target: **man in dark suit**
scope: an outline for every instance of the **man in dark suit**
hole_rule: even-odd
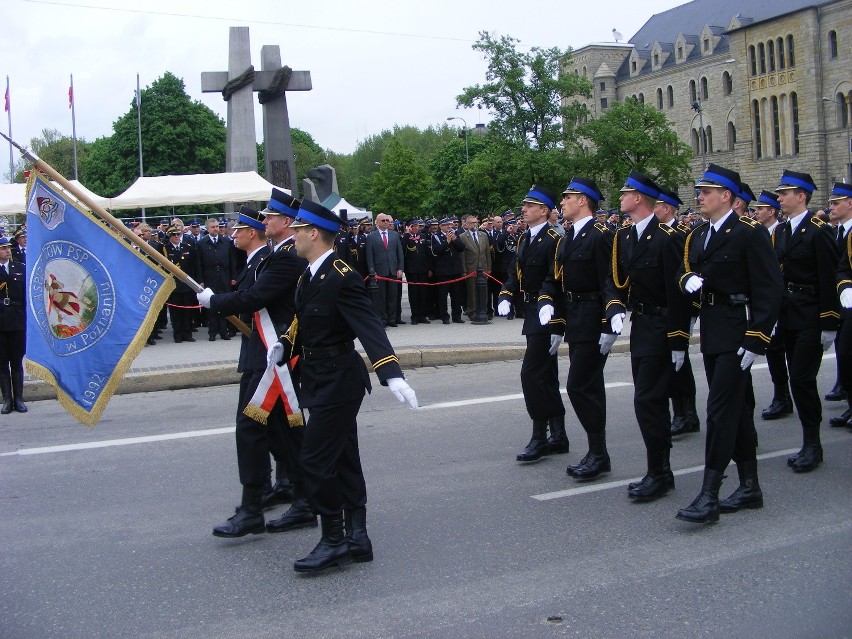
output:
[[[229,242],[220,236],[218,221],[214,219],[208,219],[206,223],[207,234],[197,241],[196,248],[199,259],[202,280],[201,284],[218,294],[230,292],[232,283],[235,279],[235,274],[232,270],[231,248]],[[228,332],[226,317],[220,312],[207,309],[207,316],[209,341],[215,341],[217,334],[224,340],[232,339]]]
[[[745,216],[738,217],[731,207],[740,186],[739,174],[711,163],[697,185],[698,199],[703,215],[710,220],[690,233],[684,248],[679,286],[685,294],[701,294],[701,347],[709,389],[707,402],[705,467],[701,491],[689,506],[678,511],[677,518],[692,523],[717,522],[720,512],[735,512],[743,508],[760,508],[763,504],[763,495],[758,482],[756,452],[757,439],[753,418],[753,405],[748,396],[751,391],[751,366],[756,356],[765,352],[781,306],[782,279],[768,233],[762,225]],[[736,463],[741,485],[720,504],[719,491],[725,470],[732,458]]]
[[[195,294],[191,287],[181,280],[176,279],[176,287],[168,299],[170,319],[175,343],[196,341],[192,335],[192,318],[195,310],[193,306],[197,304]],[[163,248],[164,255],[188,275],[196,281],[200,280],[198,256],[193,243],[184,241],[182,229],[173,225],[167,230],[168,239]]]
[[[809,174],[785,170],[776,191],[781,209],[787,219],[781,242],[775,242],[785,285],[785,289],[778,329],[782,332],[787,358],[793,400],[802,426],[803,442],[801,450],[787,460],[794,473],[810,472],[819,466],[823,457],[819,430],[822,419],[822,405],[817,386],[817,377],[822,360],[822,353],[830,347],[836,337],[839,321],[839,305],[834,284],[839,256],[839,252],[834,229],[808,211],[808,204],[816,187]]]
[[[399,234],[393,230],[393,222],[392,217],[384,213],[379,213],[376,218],[377,229],[366,238],[365,251],[368,272],[386,279],[377,279],[378,293],[376,308],[376,312],[384,325],[393,327],[397,326],[397,301],[399,289],[399,282],[402,278],[404,263],[402,244]]]
[[[845,388],[852,388],[852,262],[849,257],[852,253],[852,185],[845,183],[835,183],[829,198],[829,202],[832,218],[837,221],[837,240],[840,247],[840,255],[837,274],[837,288],[841,304],[840,312],[841,320],[838,337],[835,343],[838,372],[841,384]],[[852,397],[849,397],[846,411],[841,415],[830,419],[829,422],[832,427],[852,426]]]
[[[560,244],[556,259],[541,290],[538,315],[541,325],[547,325],[553,317],[555,304],[564,305],[565,339],[569,345],[569,368],[566,390],[577,418],[587,435],[588,451],[577,465],[568,465],[566,473],[581,481],[591,480],[612,469],[606,446],[606,404],[604,367],[615,336],[606,317],[604,302],[608,288],[613,232],[602,222],[596,222],[593,214],[603,196],[594,181],[575,176],[563,192],[561,206],[564,217],[572,223]],[[563,442],[567,448],[567,436]]]
[[[551,211],[555,206],[555,195],[544,187],[534,185],[523,200],[522,211],[524,219],[529,226],[520,237],[513,266],[499,295],[498,314],[506,317],[512,310],[513,296],[520,294],[525,309],[522,333],[526,336],[526,348],[521,367],[520,376],[527,411],[533,423],[531,439],[525,449],[515,457],[520,462],[536,461],[545,455],[569,453],[569,446],[565,430],[565,409],[559,390],[557,351],[562,338],[565,321],[561,314],[562,308],[557,308],[554,316],[543,326],[539,322],[538,307],[541,290],[550,267],[555,259],[560,236],[547,222]]]
[[[381,383],[388,386],[398,399],[416,409],[417,400],[414,392],[404,380],[397,358],[378,319],[372,309],[361,276],[345,262],[334,257],[332,248],[341,219],[322,205],[305,201],[294,224],[296,251],[311,264],[300,279],[295,298],[297,318],[286,335],[287,358],[299,353],[300,384],[298,393],[300,406],[309,410],[301,456],[307,494],[313,511],[321,516],[322,538],[310,554],[294,563],[297,572],[315,572],[354,561],[366,562],[373,560],[373,552],[366,528],[366,488],[358,449],[357,416],[365,391],[371,391],[369,375],[361,355],[353,348],[356,336],[364,348]],[[270,349],[270,358],[280,357],[281,349]]]
[[[24,414],[28,409],[23,399],[23,359],[26,348],[26,314],[25,310],[26,276],[24,264],[11,260],[11,247],[9,238],[3,236],[0,240],[0,391],[2,391],[2,403],[1,414],[10,414],[13,409]]]

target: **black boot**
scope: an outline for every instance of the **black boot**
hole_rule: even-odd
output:
[[[568,454],[570,446],[565,429],[565,416],[562,415],[557,417],[553,417],[548,420],[550,431],[550,436],[547,440],[547,454]]]
[[[678,436],[687,433],[700,432],[700,421],[696,409],[695,396],[690,397],[672,398],[672,403],[675,415],[672,423],[671,432],[671,436]]]
[[[219,537],[233,538],[240,537],[250,534],[256,534],[263,533],[265,529],[261,505],[262,487],[250,486],[243,486],[242,504],[237,507],[234,515],[223,524],[213,528],[213,535]]]
[[[307,499],[304,497],[294,497],[293,501],[290,507],[281,517],[266,523],[266,530],[271,533],[284,532],[295,529],[306,527],[317,527],[317,518],[311,509]]]
[[[852,418],[852,406],[850,406],[839,416],[833,417],[829,419],[829,425],[832,427],[839,427],[848,426],[850,418]]]
[[[647,451],[648,471],[640,482],[628,484],[628,497],[638,502],[652,501],[665,495],[674,484],[671,472],[666,470],[666,451]]]
[[[826,401],[843,401],[847,399],[847,392],[843,387],[839,379],[836,379],[834,386],[824,397]]]
[[[344,519],[346,538],[353,561],[357,563],[369,562],[373,560],[373,554],[371,542],[367,534],[366,523],[366,509],[362,507],[349,510],[344,509]]]
[[[269,509],[281,504],[290,503],[293,501],[293,487],[287,478],[279,479],[274,485],[268,487],[264,492],[262,500],[262,506],[264,510]]]
[[[14,407],[15,411],[22,413],[28,412],[28,409],[23,400],[23,390],[24,384],[23,379],[24,375],[22,369],[21,371],[12,371],[12,381],[13,391]]]
[[[675,518],[692,523],[707,523],[719,521],[719,501],[718,494],[724,475],[720,472],[705,467],[702,489],[700,493],[689,506],[678,511]]]
[[[0,373],[0,390],[2,393],[2,408],[0,408],[0,414],[10,414],[13,409],[13,401],[11,377],[8,372],[4,371]]]
[[[603,474],[611,471],[611,462],[606,447],[606,442],[605,433],[588,433],[589,447],[589,452],[586,457],[584,463],[574,469],[573,477],[580,481],[586,481],[594,479]]]
[[[344,525],[342,512],[330,516],[326,515],[321,516],[322,536],[320,541],[310,554],[294,563],[294,570],[298,572],[318,572],[334,566],[342,566],[352,562],[352,557],[349,550],[349,546],[344,537]]]
[[[522,462],[529,462],[538,460],[548,452],[547,437],[547,433],[548,421],[542,420],[533,420],[533,428],[532,437],[526,448],[516,456],[516,460]]]
[[[741,509],[758,509],[763,507],[763,495],[758,482],[757,467],[757,460],[736,462],[740,483],[736,490],[726,499],[719,501],[719,513],[734,513]]]
[[[786,383],[774,385],[774,394],[772,402],[767,408],[762,411],[761,415],[764,420],[774,420],[793,413],[793,406],[788,384]]]
[[[795,473],[806,473],[814,470],[823,462],[823,451],[821,445],[818,425],[816,428],[809,428],[804,431],[803,436],[803,447],[798,453],[788,458],[788,464]]]
[[[566,472],[569,476],[573,476],[577,469],[585,465],[588,461],[592,454],[590,449],[577,464],[572,465],[568,465]]]

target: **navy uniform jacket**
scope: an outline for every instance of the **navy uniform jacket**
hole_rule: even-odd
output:
[[[300,406],[306,408],[359,401],[372,388],[368,372],[361,355],[353,348],[347,352],[330,356],[305,356],[302,349],[333,349],[349,345],[357,337],[364,348],[378,377],[384,386],[390,378],[403,377],[398,360],[367,295],[363,280],[357,272],[332,254],[326,258],[312,279],[306,271],[301,277],[296,296],[297,322],[284,338],[292,344],[294,354],[301,353],[298,365],[300,384],[298,394]]]
[[[613,333],[605,311],[605,296],[609,289],[610,268],[613,234],[606,225],[590,221],[583,226],[579,235],[572,240],[562,239],[556,259],[544,283],[539,301],[539,307],[550,302],[546,296],[555,301],[564,300],[565,339],[570,342],[598,342],[601,333]]]
[[[17,244],[13,244],[11,248],[12,258],[14,261],[26,264],[26,249]]]
[[[705,279],[702,288],[701,325],[701,351],[709,355],[735,351],[741,347],[758,354],[764,354],[770,342],[770,335],[780,313],[783,283],[776,256],[766,229],[754,220],[731,213],[705,250],[704,243],[710,228],[709,223],[696,227],[687,239],[679,283],[680,289],[691,274],[696,274]],[[706,298],[710,295],[744,295],[748,300],[748,305],[719,303],[709,304]]]
[[[525,231],[519,239],[514,259],[507,278],[499,294],[498,303],[504,301],[512,302],[512,296],[519,293],[524,293],[526,304],[532,304],[530,311],[525,313],[522,334],[526,335],[538,333],[564,334],[564,318],[560,315],[561,307],[555,304],[555,314],[548,326],[542,326],[539,322],[537,309],[540,292],[548,273],[554,262],[558,246],[562,236],[546,223],[531,242],[529,230]]]
[[[11,260],[8,263],[9,273],[7,274],[5,269],[0,266],[0,331],[24,331],[26,327],[25,298],[25,267],[22,263]]]
[[[677,222],[671,227],[674,228],[681,237],[684,245],[687,237],[691,234],[695,227],[689,225],[681,222]],[[688,296],[690,301],[690,312],[692,317],[698,317],[700,313],[700,291]]]
[[[843,242],[843,248],[838,263],[836,277],[836,287],[838,298],[841,292],[848,288],[852,288],[852,232],[850,232]],[[852,319],[852,309],[847,309],[840,307],[840,313],[843,320],[848,320]]]
[[[432,234],[430,242],[431,264],[431,268],[433,275],[442,277],[455,276],[459,276],[463,274],[463,267],[460,255],[464,250],[464,244],[457,238],[451,242],[448,239],[447,235],[440,231],[437,233]]]
[[[200,276],[205,286],[217,293],[229,292],[231,281],[235,279],[233,269],[233,263],[231,257],[231,247],[228,240],[219,237],[215,243],[209,235],[199,239],[196,245],[200,266]]]
[[[834,228],[815,217],[807,211],[792,238],[788,238],[786,230],[780,232],[776,239],[775,246],[783,275],[785,290],[779,324],[782,329],[798,330],[819,325],[822,331],[837,331],[839,319],[839,304],[834,284],[839,255]],[[810,291],[796,290],[800,286],[810,287]]]
[[[667,351],[686,351],[688,346],[691,302],[677,287],[677,272],[682,261],[684,241],[682,236],[672,227],[653,218],[648,224],[634,248],[631,227],[622,227],[616,232],[613,247],[611,265],[612,286],[607,304],[607,318],[631,310],[630,348],[632,357],[660,356]]]
[[[511,263],[514,258],[515,246],[516,239],[506,231],[502,231],[493,235],[493,249],[494,253],[493,262],[493,269],[495,273],[508,273]]]
[[[201,279],[199,271],[199,264],[195,244],[190,242],[183,241],[176,247],[168,240],[163,246],[163,253],[172,263],[176,265],[185,273],[197,282]],[[195,292],[188,284],[175,277],[176,286],[175,293],[193,293]]]
[[[243,339],[238,368],[239,372],[266,370],[267,348],[262,341],[256,325],[253,321],[253,312],[266,308],[275,328],[275,334],[266,337],[272,341],[288,327],[295,314],[295,288],[299,277],[307,266],[307,261],[297,256],[290,240],[274,252],[265,248],[254,255],[237,282],[237,290],[213,296],[210,301],[211,310],[222,312],[226,315],[239,314],[241,319],[253,328],[251,336]]]
[[[428,273],[429,269],[430,238],[428,232],[424,233],[423,232],[415,234],[405,233],[402,237],[404,252],[404,271],[406,275],[413,274],[420,274],[424,275]]]

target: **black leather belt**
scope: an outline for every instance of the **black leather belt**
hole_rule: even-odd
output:
[[[658,315],[663,316],[667,314],[667,307],[657,307],[642,303],[636,303],[632,305],[632,312],[637,314],[652,315]]]
[[[811,285],[805,285],[793,283],[786,283],[786,288],[787,292],[792,293],[796,293],[815,294],[816,290],[815,286]]]
[[[597,301],[599,298],[599,292],[586,292],[580,293],[569,291],[564,292],[566,302],[570,303],[574,302],[587,301]]]
[[[719,305],[742,306],[747,305],[750,301],[749,297],[744,294],[724,294],[711,291],[703,291],[701,295],[701,303],[710,306]]]
[[[302,356],[307,360],[328,358],[340,356],[354,351],[354,343],[350,341],[326,347],[310,348],[302,347]]]
[[[13,300],[7,297],[6,298],[2,298],[2,305],[6,306],[15,305],[22,305],[22,302],[21,302],[17,300]]]

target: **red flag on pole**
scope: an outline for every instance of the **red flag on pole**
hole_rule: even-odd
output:
[[[73,104],[73,86],[69,86],[68,93],[69,105],[69,109],[72,108]]]

